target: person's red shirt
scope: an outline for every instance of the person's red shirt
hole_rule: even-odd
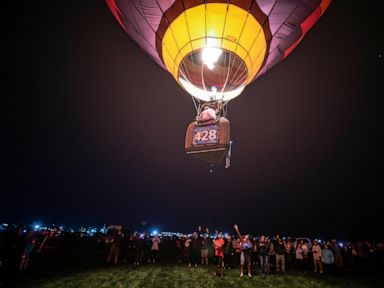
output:
[[[224,258],[224,246],[225,242],[223,238],[216,238],[218,239],[214,240],[215,254],[215,256],[219,257]]]

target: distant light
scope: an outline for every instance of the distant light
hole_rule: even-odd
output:
[[[40,225],[34,225],[34,229],[39,229],[40,227]]]
[[[343,247],[343,243],[341,241],[339,244],[340,247]]]
[[[3,223],[3,226],[8,227],[8,224],[7,223]]]
[[[152,235],[157,235],[158,233],[158,231],[157,230],[153,230],[152,233]]]
[[[101,233],[106,234],[108,230],[105,224],[104,224],[102,228],[100,230]]]

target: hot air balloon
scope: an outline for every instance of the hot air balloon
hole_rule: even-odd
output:
[[[298,45],[309,30],[319,19],[328,7],[332,0],[204,0],[106,0],[107,5],[121,26],[134,41],[160,66],[171,74],[176,81],[193,99],[196,110],[196,118],[187,128],[185,143],[185,152],[212,163],[221,163],[227,154],[227,161],[230,155],[230,124],[226,114],[228,102],[241,94],[245,87],[287,57]],[[229,166],[228,160],[225,167]]]

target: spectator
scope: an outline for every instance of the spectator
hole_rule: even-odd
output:
[[[322,251],[320,246],[316,240],[313,241],[312,251],[313,259],[314,270],[315,274],[319,269],[319,271],[322,275],[323,272],[323,269],[321,259],[321,251]]]
[[[134,265],[138,266],[142,264],[144,260],[146,246],[147,246],[146,240],[145,233],[144,233],[137,236],[136,237],[136,255]]]
[[[303,271],[306,273],[309,269],[309,245],[302,240],[301,241],[301,248],[303,252],[303,262],[302,260],[303,266]]]
[[[347,271],[352,271],[353,269],[354,264],[354,260],[352,244],[351,242],[347,242],[345,243],[344,252],[344,266]]]
[[[297,246],[295,252],[296,265],[299,271],[303,272],[303,273],[305,272],[304,263],[304,252],[302,248],[302,243],[301,241],[297,243]]]
[[[127,250],[126,261],[131,263],[134,262],[135,262],[135,253],[136,249],[137,241],[134,234],[130,234],[127,241],[126,246],[127,244]]]
[[[192,240],[188,236],[185,240],[184,245],[184,260],[187,264],[188,262],[188,266],[191,267],[190,264],[191,260],[190,259],[191,255],[190,254],[190,248]]]
[[[279,272],[280,270],[283,272],[285,272],[285,247],[282,239],[280,238],[278,238],[278,239],[275,246],[276,260],[276,272]]]
[[[262,272],[262,277],[268,276],[270,271],[269,270],[269,251],[270,249],[269,244],[265,236],[263,234],[260,238],[258,247],[258,251],[259,255],[261,268]]]
[[[251,253],[251,257],[252,263],[255,267],[256,266],[258,261],[257,244],[257,238],[255,237],[254,236],[252,240],[253,244],[253,248]]]
[[[329,249],[329,245],[327,244],[325,244],[323,249],[322,250],[321,254],[322,260],[324,264],[325,272],[328,274],[330,274],[332,270],[332,266],[334,262],[334,256],[332,250]]]
[[[290,269],[293,267],[294,257],[295,252],[292,241],[289,237],[284,245],[285,247],[285,252],[286,266]]]
[[[120,251],[121,259],[123,263],[127,263],[128,261],[128,251],[129,251],[128,247],[129,239],[129,235],[127,235],[124,233],[122,233],[122,235],[120,243]]]
[[[190,253],[190,257],[189,266],[190,268],[193,264],[196,268],[198,264],[201,263],[201,257],[202,239],[199,233],[195,232],[194,231],[192,242],[191,240]]]
[[[274,242],[270,240],[272,239],[267,239],[269,246],[269,266],[270,266],[269,270],[271,271],[271,267],[272,269],[275,265],[276,261],[276,256],[275,258],[276,254],[275,251]]]
[[[214,271],[215,275],[223,276],[224,262],[224,246],[225,242],[223,238],[222,239],[222,234],[221,232],[217,232],[217,237],[214,241],[215,259],[215,264],[218,269]]]
[[[209,248],[211,240],[206,233],[205,235],[204,233],[202,240],[201,253],[202,265],[208,265],[209,253]]]
[[[240,240],[238,238],[234,238],[236,239],[233,239],[232,243],[234,255],[232,259],[233,263],[233,266],[239,266],[240,264],[241,246]]]
[[[52,230],[43,234],[43,239],[40,243],[39,248],[35,251],[40,254],[39,255],[38,265],[42,266],[47,263],[46,262],[53,250],[55,250],[57,245],[57,241],[55,233],[56,232]]]
[[[107,263],[110,263],[112,257],[114,257],[114,263],[116,264],[118,263],[120,247],[121,235],[121,230],[115,230],[111,240],[111,244],[109,252],[107,259]]]
[[[227,235],[227,240],[225,244],[224,252],[225,256],[224,258],[225,262],[225,268],[232,269],[230,268],[234,268],[232,259],[234,255],[234,251],[233,247],[232,238],[231,236]]]
[[[249,238],[249,235],[246,235],[242,236],[239,230],[237,225],[235,223],[234,227],[240,240],[241,247],[240,266],[240,277],[243,277],[244,271],[244,265],[247,265],[248,277],[252,277],[251,268],[251,254],[253,247],[253,245]]]
[[[34,236],[34,231],[32,230],[27,233],[25,241],[24,251],[21,257],[21,261],[19,269],[21,271],[26,270],[30,261],[31,256],[34,250],[36,242],[36,240]]]
[[[340,272],[343,268],[343,260],[342,251],[341,247],[337,244],[336,239],[332,239],[332,245],[331,250],[333,251],[335,260],[335,264],[334,266],[335,272]]]
[[[158,255],[159,253],[161,240],[159,236],[157,234],[152,240],[151,251],[150,262],[155,263],[158,261]]]
[[[176,238],[175,242],[177,250],[177,261],[178,263],[182,263],[184,255],[184,238],[182,237],[178,238]]]

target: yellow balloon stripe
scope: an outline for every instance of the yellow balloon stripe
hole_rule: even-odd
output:
[[[179,83],[179,66],[183,59],[192,52],[208,46],[221,48],[234,53],[242,59],[246,65],[248,72],[246,84],[250,83],[261,67],[266,53],[267,45],[264,33],[261,24],[247,11],[233,4],[219,3],[207,3],[190,8],[186,10],[181,14],[170,24],[165,33],[162,42],[162,52],[164,63],[168,70]]]

